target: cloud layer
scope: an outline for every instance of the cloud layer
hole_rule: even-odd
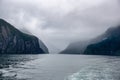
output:
[[[82,40],[92,38],[104,32],[109,27],[118,25],[120,21],[120,4],[119,0],[73,0],[27,0],[0,0],[0,18],[2,18],[13,24],[15,27],[19,29],[33,34],[40,38],[43,42],[47,45],[51,52],[54,52],[59,51],[63,49],[70,43],[77,40]]]

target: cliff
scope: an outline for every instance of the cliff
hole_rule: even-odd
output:
[[[37,37],[30,35],[24,33],[20,31],[10,24],[4,20],[2,19],[0,19],[0,53],[3,54],[36,54],[45,53],[45,52],[41,47],[40,49],[39,40]]]

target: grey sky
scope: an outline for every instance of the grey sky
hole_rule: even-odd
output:
[[[120,7],[119,0],[0,0],[0,18],[2,18],[13,24],[16,28],[26,31],[27,31],[35,35],[41,39],[48,47],[51,52],[54,52],[59,51],[65,48],[69,43],[77,40],[86,39],[92,38],[104,32],[109,27],[118,25],[120,21]]]

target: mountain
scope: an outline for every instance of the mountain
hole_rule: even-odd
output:
[[[68,45],[68,47],[64,50],[59,53],[63,54],[82,54],[86,48],[89,43],[89,41],[76,41],[78,42],[74,42]]]
[[[105,39],[108,35],[107,34],[103,34],[93,39],[86,40],[84,41],[80,41],[74,42],[68,45],[68,47],[64,50],[59,53],[64,54],[83,54],[88,45],[99,42],[100,41]]]
[[[112,27],[110,28],[101,35],[93,39],[86,41],[80,41],[72,43],[64,50],[61,52],[59,53],[70,54],[87,54],[102,55],[119,55],[120,53],[119,54],[120,50],[120,26],[116,27]]]
[[[3,54],[38,54],[47,52],[49,51],[45,51],[45,48],[44,50],[40,44],[39,46],[39,39],[37,37],[30,35],[24,33],[20,31],[10,24],[4,20],[2,19],[0,19],[0,53]],[[44,44],[40,42],[42,45]]]
[[[40,48],[42,48],[42,49],[45,53],[49,53],[49,51],[45,44],[40,40],[39,41]]]
[[[85,51],[84,54],[88,54],[101,55],[120,55],[120,26],[116,27],[114,27],[107,30],[105,34],[107,35],[106,38],[96,43],[88,45],[88,46]]]

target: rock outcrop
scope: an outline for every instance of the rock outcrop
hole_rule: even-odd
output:
[[[45,50],[42,49],[39,44],[39,39],[37,37],[30,35],[24,33],[20,31],[10,24],[4,20],[2,19],[0,19],[0,54],[36,54],[45,53]]]

